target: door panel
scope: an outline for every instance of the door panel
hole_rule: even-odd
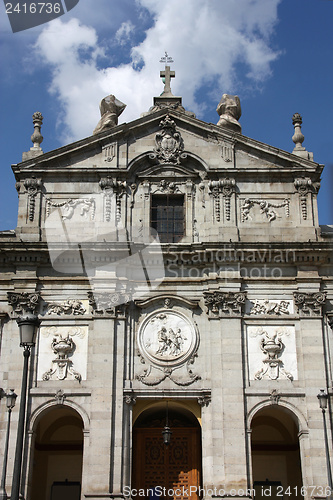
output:
[[[190,487],[194,486],[198,489],[200,485],[201,459],[200,432],[198,428],[188,428],[181,427],[172,429],[171,443],[167,447],[163,442],[161,429],[151,428],[140,428],[134,429],[133,436],[133,488],[147,490],[157,487],[166,489],[166,494],[158,498],[184,500],[196,500],[199,498],[197,492],[192,491],[190,495]],[[174,490],[174,496],[172,493],[168,495],[168,490]],[[144,498],[149,499],[149,492]]]

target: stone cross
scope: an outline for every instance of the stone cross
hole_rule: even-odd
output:
[[[171,78],[175,77],[175,71],[170,71],[170,66],[165,66],[165,70],[160,72],[160,77],[163,78],[164,76],[165,80],[165,85],[164,89],[163,94],[171,94]]]

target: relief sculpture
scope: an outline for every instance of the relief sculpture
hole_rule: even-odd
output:
[[[279,327],[271,325],[271,326],[253,326],[248,327],[248,343],[251,378],[255,380],[264,380],[262,379],[275,380],[286,379],[292,381],[297,378],[296,357],[295,332],[292,326]],[[263,352],[264,358],[262,356]]]
[[[262,300],[256,299],[250,312],[251,315],[258,315],[262,314],[271,315],[289,315],[290,313],[291,301],[283,300],[278,301],[274,301],[266,299],[267,300]]]
[[[192,372],[192,366],[197,355],[196,353],[198,346],[198,336],[193,324],[183,315],[175,311],[167,311],[163,310],[148,316],[143,322],[139,329],[138,338],[138,355],[140,359],[140,363],[147,366],[141,374],[135,377],[146,385],[151,386],[157,385],[167,378],[170,378],[176,385],[187,386],[200,379],[200,377]],[[173,374],[174,369],[179,369],[181,373],[177,378]],[[159,372],[163,373],[162,377]]]
[[[172,328],[168,328],[162,327],[157,333],[160,346],[156,352],[156,354],[160,354],[161,356],[165,355],[175,356],[183,352],[183,347],[184,341],[188,339],[182,336],[180,328],[177,328],[175,332]]]
[[[42,326],[39,342],[38,367],[37,379],[41,381],[57,380],[61,381],[66,380],[75,380],[79,382],[86,379],[88,326]]]

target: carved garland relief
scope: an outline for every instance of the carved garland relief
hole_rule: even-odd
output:
[[[76,209],[79,208],[79,216],[85,219],[89,219],[93,221],[95,218],[96,204],[95,199],[91,197],[92,198],[87,198],[69,199],[61,202],[57,202],[49,198],[46,198],[46,217],[49,217],[51,213],[51,207],[60,209],[60,213],[61,219],[66,220],[72,219],[77,212]]]
[[[241,216],[242,222],[256,220],[261,221],[259,220],[270,222],[282,217],[282,211],[275,210],[278,209],[284,208],[285,217],[290,217],[290,200],[286,199],[279,203],[273,203],[267,200],[259,199],[255,199],[245,198],[241,203]],[[258,214],[254,207],[257,207],[261,210]]]

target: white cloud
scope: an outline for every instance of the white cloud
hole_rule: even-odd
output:
[[[104,55],[95,28],[82,25],[76,18],[64,23],[60,18],[47,25],[37,40],[36,47],[43,62],[53,65],[53,77],[51,91],[59,97],[63,112],[61,119],[64,125],[62,136],[68,141],[90,135],[99,118],[98,105],[101,98],[111,93],[127,104],[127,108],[121,117],[121,121],[129,121],[138,117],[151,106],[153,96],[160,94],[163,88],[159,76],[159,60],[166,50],[175,60],[176,79],[171,83],[174,95],[182,95],[187,108],[197,112],[205,107],[210,97],[202,98],[199,103],[196,93],[204,84],[210,83],[210,91],[219,96],[224,92],[239,92],[243,85],[262,81],[270,75],[272,62],[278,55],[270,47],[270,38],[277,20],[277,7],[280,0],[186,0],[169,0],[165,2],[153,0],[136,0],[136,4],[148,11],[155,21],[152,27],[147,30],[143,42],[132,46],[131,57],[132,63],[102,69],[98,66],[99,56]],[[115,38],[120,44],[128,40],[135,30],[140,30],[140,19],[135,27],[133,18],[119,23]],[[142,70],[134,70],[137,62],[143,63]],[[113,13],[105,7],[105,18]],[[238,64],[242,65],[244,73],[240,75]],[[216,107],[217,102],[210,102],[209,106]]]
[[[125,45],[131,39],[131,35],[133,32],[135,27],[134,26],[131,21],[127,21],[122,23],[120,27],[117,31],[115,35],[116,42],[121,45]]]

